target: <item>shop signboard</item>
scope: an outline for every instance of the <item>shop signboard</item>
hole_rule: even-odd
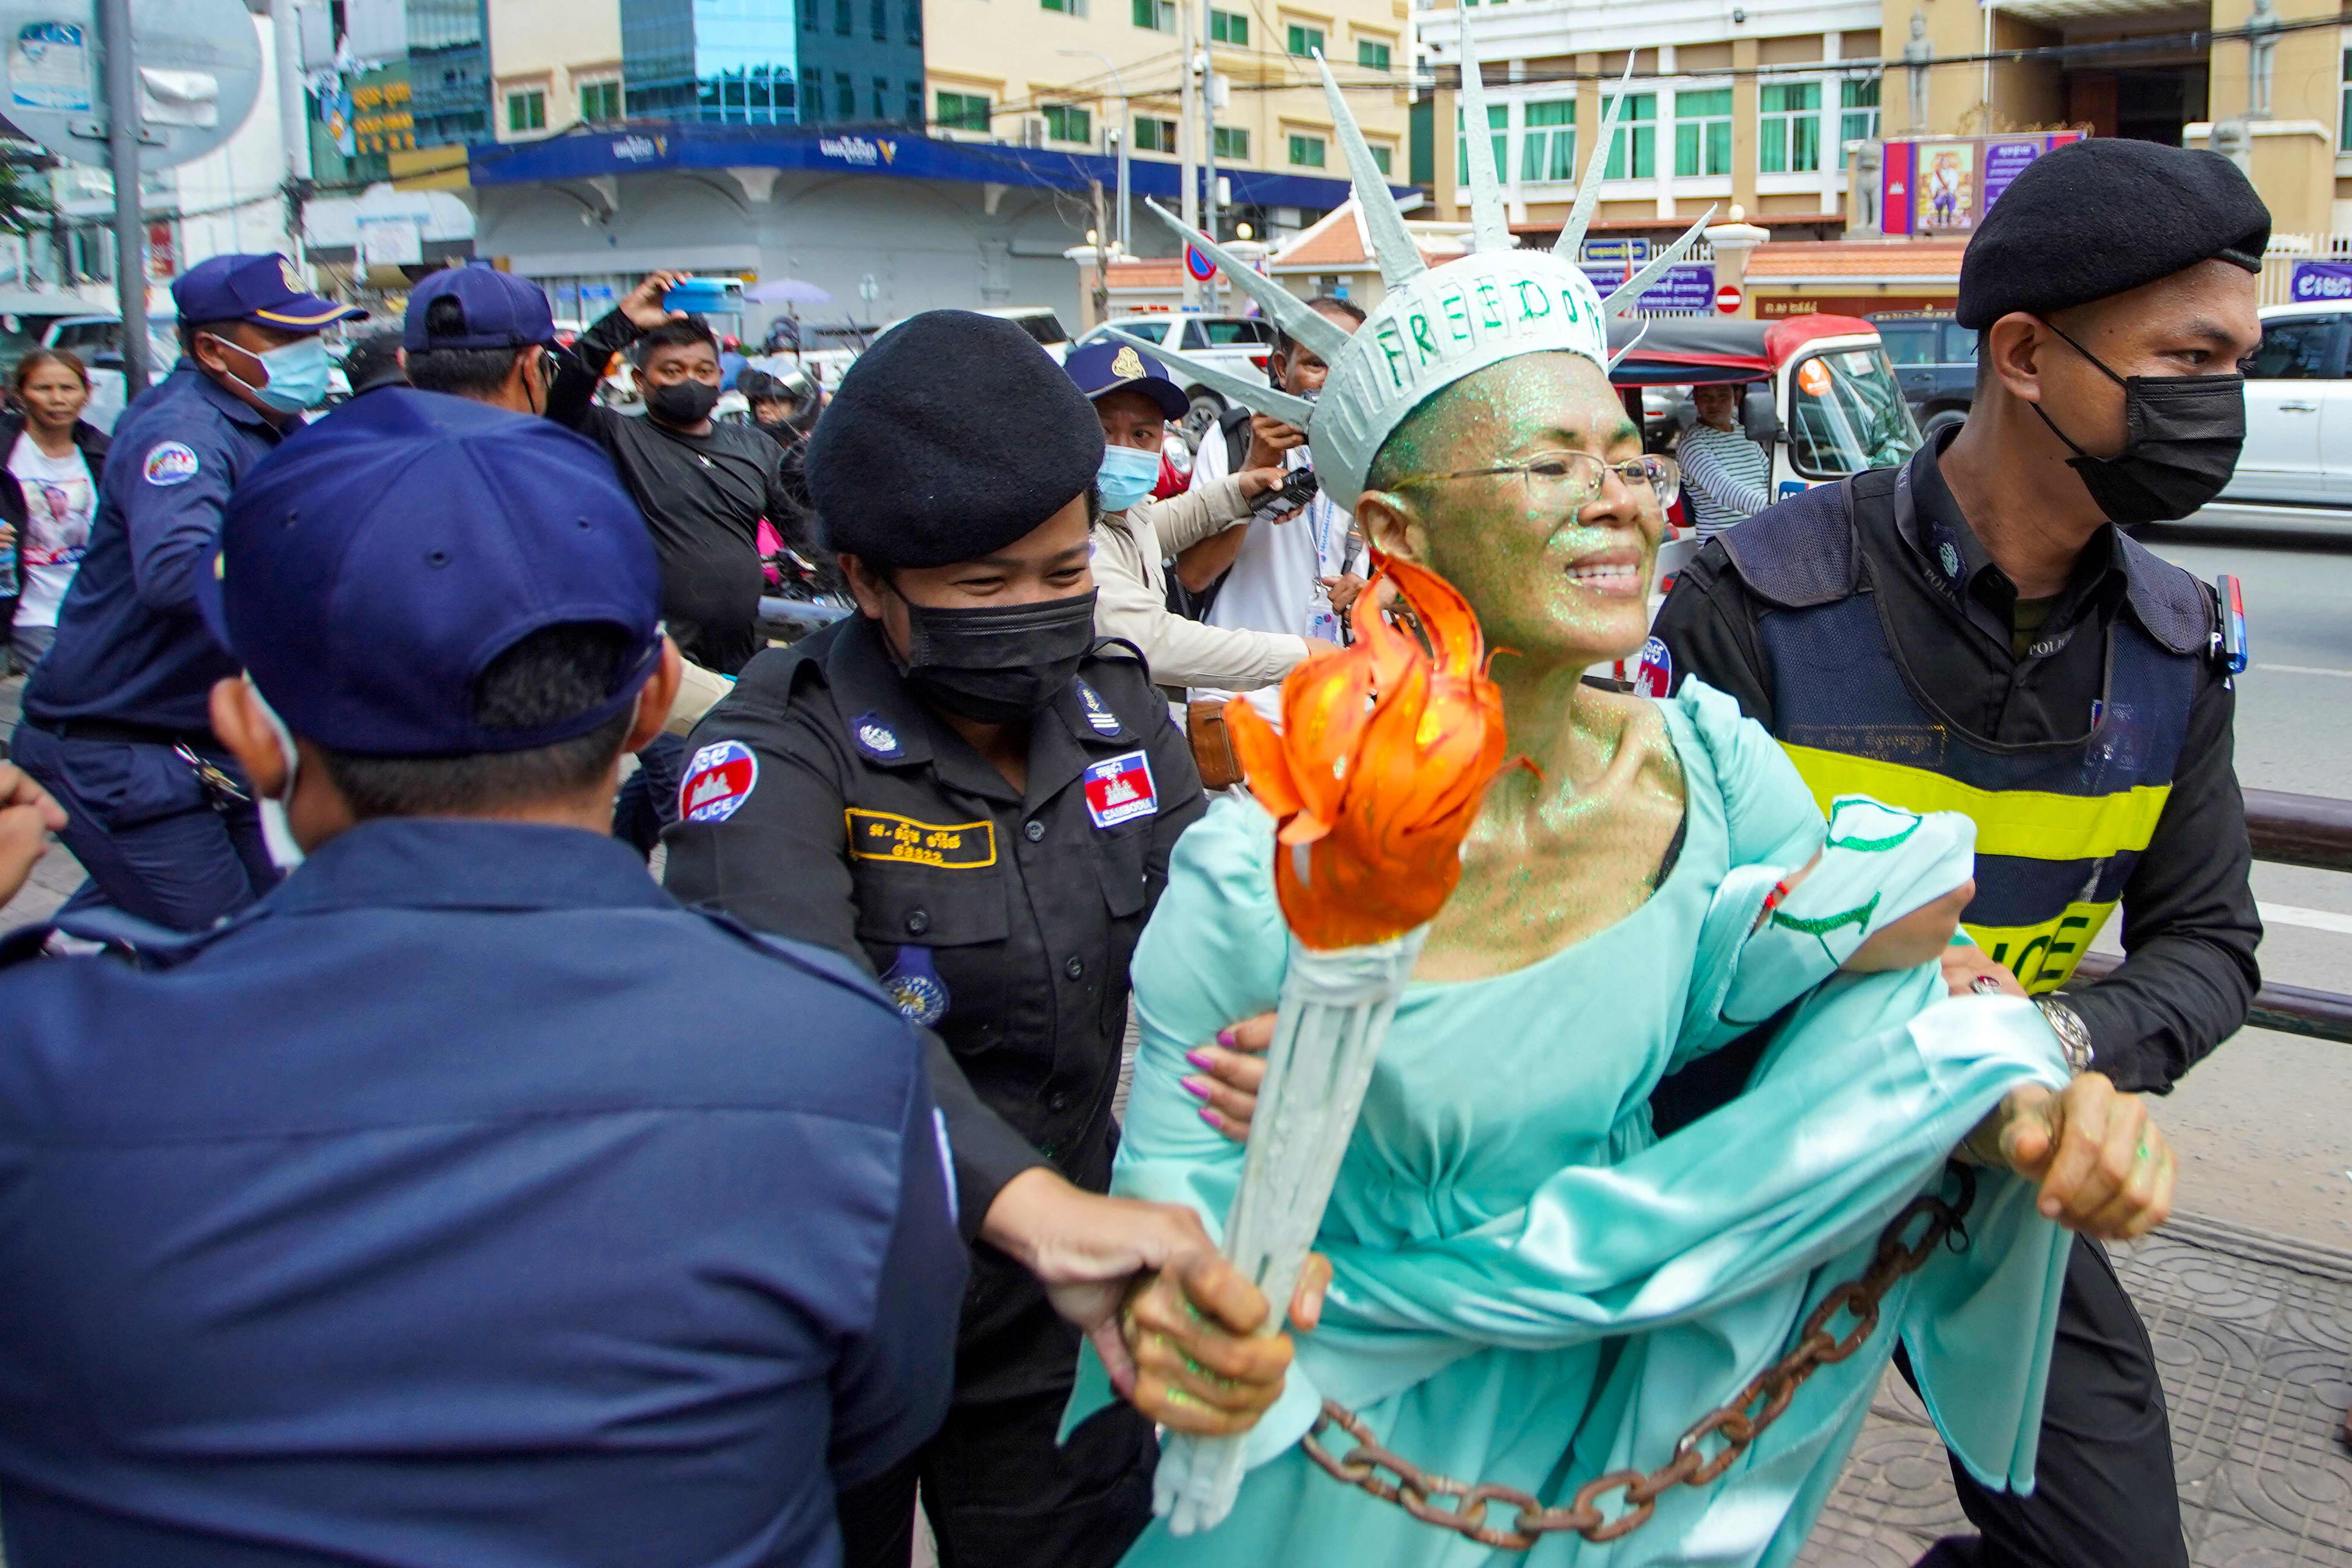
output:
[[[2081,138],[2080,131],[1986,137],[1941,137],[1885,141],[1880,161],[1882,232],[1924,237],[1963,237],[1972,233],[1986,213],[2030,163],[2044,153]]]
[[[2292,266],[2289,296],[2294,302],[2352,300],[2352,262],[2298,260]]]
[[[1712,307],[1716,291],[1714,269],[1710,264],[1676,264],[1651,282],[1637,299],[1635,309],[1643,311],[1675,311],[1705,312]],[[1588,259],[1582,268],[1604,298],[1628,279],[1629,272],[1622,263],[1596,264]]]

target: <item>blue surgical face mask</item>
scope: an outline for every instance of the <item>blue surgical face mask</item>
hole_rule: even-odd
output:
[[[227,345],[259,361],[267,372],[267,384],[257,387],[232,374],[231,378],[269,407],[289,414],[298,414],[322,402],[328,391],[331,363],[323,340],[313,334],[257,354],[234,343]]]
[[[1149,498],[1159,479],[1161,458],[1158,450],[1143,450],[1126,446],[1107,444],[1097,479],[1097,489],[1106,511],[1123,511]]]

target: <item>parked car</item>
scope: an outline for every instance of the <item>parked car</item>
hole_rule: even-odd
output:
[[[1083,347],[1104,340],[1113,327],[1153,344],[1173,350],[1241,377],[1265,383],[1267,363],[1277,339],[1272,322],[1255,317],[1162,312],[1116,318],[1082,334],[1072,347]],[[1193,384],[1184,387],[1192,406],[1181,426],[1189,444],[1196,448],[1203,434],[1228,409],[1227,400],[1207,386]]]
[[[1946,311],[1877,312],[1864,318],[1877,329],[1898,383],[1927,438],[1963,420],[1972,403],[1977,367],[1977,333],[1960,325]]]
[[[2246,437],[2235,472],[2222,493],[2222,500],[2336,506],[2352,505],[2352,380],[2347,380],[2347,347],[2352,347],[2352,306],[2343,301],[2314,301],[2263,309],[2263,339],[2245,363]]]

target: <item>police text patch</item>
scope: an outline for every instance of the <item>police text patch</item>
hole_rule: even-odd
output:
[[[1155,815],[1158,809],[1154,785],[1146,753],[1139,750],[1091,764],[1082,773],[1082,784],[1088,814],[1097,828],[1108,828],[1138,817]]]
[[[185,482],[196,477],[201,466],[197,454],[186,444],[176,441],[165,441],[151,448],[144,460],[143,474],[146,483],[157,486],[169,486]]]
[[[997,863],[992,822],[983,821],[952,825],[928,824],[898,815],[850,807],[845,812],[849,852],[854,858],[952,868],[981,868]]]
[[[740,741],[726,740],[700,748],[691,758],[680,785],[678,816],[687,822],[711,824],[726,821],[749,799],[757,783],[758,766],[755,755]]]

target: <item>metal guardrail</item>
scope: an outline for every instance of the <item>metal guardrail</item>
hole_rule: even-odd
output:
[[[2338,872],[2352,872],[2352,801],[2271,791],[2244,791],[2250,838],[2256,859]],[[2352,996],[2298,986],[2265,984],[2253,1000],[2248,1022],[2253,1026],[2352,1045]],[[2105,954],[2087,954],[2075,972],[2086,981],[2101,980],[2119,967],[2121,960]]]

